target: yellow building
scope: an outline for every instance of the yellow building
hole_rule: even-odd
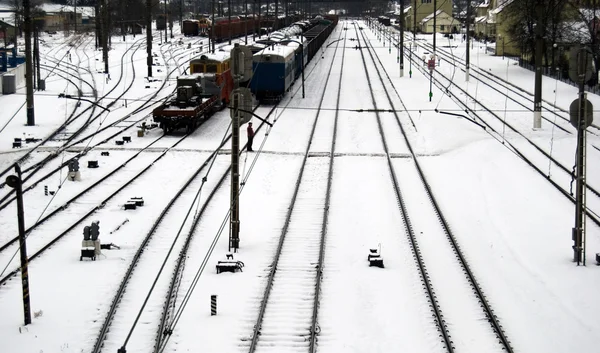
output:
[[[509,25],[507,18],[507,14],[510,5],[515,0],[492,0],[492,7],[488,14],[489,19],[494,24],[493,28],[494,30],[492,36],[496,41],[496,46],[495,51],[496,55],[507,56],[521,56],[521,48],[510,36],[508,30]]]
[[[495,23],[491,20],[490,15],[490,10],[493,8],[488,0],[486,0],[475,8],[474,28],[473,29],[475,36],[479,38],[484,38],[493,36],[493,32],[495,35]]]
[[[453,9],[453,0],[437,0],[436,8],[434,11],[434,0],[411,0],[411,5],[410,22],[406,24],[409,30],[413,30],[414,24],[416,18],[416,31],[425,31],[428,27],[421,28],[423,19],[431,15],[436,11],[442,11],[447,14],[451,17]],[[426,33],[433,33],[433,27],[429,27],[431,28],[431,32]],[[416,10],[416,17],[415,14],[415,8]],[[431,22],[431,26],[434,24]],[[441,24],[438,23],[438,27]],[[440,28],[438,28],[438,32]]]
[[[461,24],[452,17],[442,10],[438,10],[436,14],[436,33],[458,33]],[[430,14],[430,15],[422,19],[420,24],[421,32],[424,33],[434,33],[434,14]]]

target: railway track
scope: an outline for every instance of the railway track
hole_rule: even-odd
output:
[[[124,127],[117,128],[117,131],[104,138],[90,147],[91,139],[112,128],[123,122],[127,122],[129,118],[144,110],[147,107],[154,103],[158,103],[160,101],[154,102],[154,98],[157,96],[161,89],[165,87],[167,80],[165,80],[157,91],[150,94],[150,96],[141,106],[125,116],[114,121],[109,124],[99,128],[91,134],[81,139],[74,141],[74,139],[88,127],[95,120],[99,118],[101,114],[92,119],[87,121],[81,128],[67,139],[63,144],[55,150],[47,157],[41,161],[23,170],[24,173],[30,172],[24,178],[24,182],[30,182],[29,186],[24,188],[24,192],[28,192],[41,182],[58,172],[67,165],[71,160],[80,158],[92,150],[140,123],[148,118],[147,114],[141,118],[137,118]],[[34,174],[63,152],[74,149],[75,146],[83,143],[87,140],[89,140],[81,152],[75,156],[64,161],[58,167],[36,180],[30,180]],[[14,190],[9,190],[7,194],[0,198],[0,210],[4,209],[8,205],[15,200],[15,197],[9,198],[14,194]],[[129,90],[133,84],[133,78],[128,88],[119,96],[112,103],[119,101]],[[135,51],[132,55],[132,63],[134,57]],[[169,72],[169,76],[175,71]],[[133,74],[135,78],[135,68]],[[107,96],[109,93],[102,98]]]
[[[197,212],[188,230],[186,230],[186,238],[179,243],[183,245],[178,245],[175,250],[179,250],[179,255],[177,259],[169,260],[168,268],[173,267],[171,278],[168,288],[164,280],[159,281],[156,285],[163,289],[159,292],[166,292],[165,296],[152,299],[149,294],[146,300],[148,300],[146,307],[141,309],[125,342],[121,348],[123,350],[132,346],[134,350],[144,346],[144,342],[137,341],[131,336],[135,327],[135,337],[146,337],[150,334],[146,331],[153,328],[136,327],[136,323],[156,320],[156,308],[162,307],[162,313],[154,345],[153,352],[161,352],[166,349],[168,341],[179,318],[183,310],[181,306],[176,311],[176,304],[179,300],[178,291],[182,282],[192,283],[198,280],[198,272],[192,281],[189,274],[184,274],[185,265],[191,255],[188,251],[196,228],[207,208],[216,191],[221,188],[223,183],[231,171],[228,167],[218,179],[217,185],[213,189],[204,202],[203,206]],[[203,266],[205,265],[216,243],[216,238],[210,246],[206,256],[203,261]],[[277,112],[277,105],[271,107],[266,120]],[[190,293],[189,290],[183,300],[185,302],[189,297]],[[263,122],[257,130],[257,132],[265,125]],[[114,302],[125,300],[115,298]],[[178,234],[182,233],[183,225]],[[307,74],[310,77],[312,70]],[[204,243],[208,242],[205,238]],[[164,267],[167,262],[165,259]],[[287,106],[282,108],[285,110]]]
[[[26,234],[31,235],[31,232],[35,230],[56,215],[65,210],[72,204],[88,194],[111,177],[117,172],[124,168],[131,162],[138,157],[145,151],[151,149],[160,140],[165,136],[163,135],[140,150],[122,163],[115,169],[66,201],[62,205],[57,207],[45,216],[37,221],[26,230]],[[169,147],[165,147],[166,149],[159,157],[152,161],[148,167],[138,174],[126,184],[108,197],[99,202],[88,201],[88,202],[83,201],[84,204],[89,203],[94,203],[98,205],[85,213],[84,211],[84,216],[78,219],[64,231],[44,246],[30,258],[30,260],[35,258],[51,245],[62,238],[66,234],[76,226],[80,224],[85,218],[100,208],[121,191],[125,186],[134,181],[146,170],[163,157],[166,152],[176,146],[188,136],[187,135]],[[0,256],[4,250],[10,250],[17,241],[19,237],[15,236],[0,247]],[[0,280],[0,285],[10,278],[10,274]],[[45,242],[44,237],[39,237],[35,242]],[[34,188],[35,184],[28,187],[23,191],[28,191]],[[63,165],[52,172],[55,172],[65,165]],[[16,273],[16,270],[10,273]]]
[[[471,77],[482,84],[486,87],[494,91],[529,112],[533,112],[533,93],[523,89],[491,72],[482,69],[476,66],[471,63],[470,67]],[[554,118],[542,115],[542,119],[568,135],[576,132],[570,123],[569,112],[553,103],[546,100],[542,100],[542,111],[553,116]],[[441,57],[445,59],[445,66],[449,64],[464,73],[466,72],[466,61],[443,48],[438,47],[436,53]],[[588,129],[588,133],[596,136],[600,136],[600,127],[593,124]],[[427,42],[420,42],[420,46],[433,52],[433,45]],[[397,40],[388,36],[387,39],[394,41],[398,45]],[[455,77],[455,72],[453,72],[452,79]],[[559,119],[560,124],[554,120]],[[438,68],[435,72],[441,72]],[[410,41],[407,34],[406,38]],[[478,102],[474,102],[476,106]],[[596,149],[596,146],[591,145]]]
[[[335,60],[332,60],[315,115],[294,188],[274,257],[268,275],[251,339],[241,343],[249,352],[296,350],[314,352],[316,348],[316,338],[320,330],[317,323],[327,228],[328,212],[330,200],[337,125],[337,114],[335,120],[329,156],[309,158],[312,144],[322,111],[327,87]],[[346,32],[342,31],[335,47],[334,59],[341,41],[345,39]],[[338,83],[338,94],[336,106],[339,107],[339,95],[342,79],[341,73]]]
[[[61,141],[57,151],[31,166],[26,167],[22,166],[23,174],[26,176],[22,179],[26,181],[51,160],[59,156],[62,151],[68,148],[69,144],[85,130],[87,129],[92,122],[104,113],[104,112],[92,117],[97,106],[92,105],[76,115],[72,115],[62,124],[39,143],[35,147],[31,149],[14,163],[21,164],[34,152],[51,141],[71,123],[85,114],[88,110],[92,111],[86,122],[75,131],[70,137],[63,141]],[[14,190],[11,189],[0,201],[0,203],[4,203],[9,195],[14,194]],[[0,172],[0,176],[4,175],[12,169],[12,166]],[[95,101],[96,103],[108,96],[112,91],[112,90]],[[118,98],[108,105],[108,107],[118,101]],[[125,57],[125,54],[121,60],[122,65]],[[4,186],[4,181],[0,185],[0,186]],[[138,45],[136,52],[140,47]],[[137,42],[141,43],[141,40]]]
[[[185,135],[170,146],[165,148],[157,157],[149,161],[141,160],[141,165],[128,170],[129,164],[146,150],[161,140],[162,136],[155,140],[122,163],[112,171],[69,199],[61,206],[55,209],[26,229],[28,250],[34,253],[27,258],[30,263],[35,260],[53,245],[62,239],[79,226],[93,214],[104,207],[107,203],[117,196],[121,195],[126,188],[137,180],[160,161],[168,152],[184,140],[189,135]],[[16,236],[0,247],[0,263],[4,264],[12,261],[17,262],[14,255],[18,249],[18,237]],[[118,172],[132,174],[125,183],[116,186],[114,190],[108,191],[104,188],[98,191],[98,185],[105,183]],[[0,279],[0,286],[19,273],[20,267],[16,264],[14,269]],[[77,202],[79,205],[76,210],[70,210],[68,214],[59,219],[54,217],[68,209],[68,207]],[[64,229],[57,235],[47,229]],[[84,205],[91,205],[91,207],[84,207]]]
[[[570,185],[571,177],[571,169],[562,164],[557,158],[552,156],[530,138],[526,136],[514,126],[501,117],[490,108],[442,73],[436,70],[436,75],[432,76],[432,81],[442,92],[446,92],[451,99],[464,109],[467,114],[475,117],[488,128],[488,133],[515,153],[541,175],[575,205],[575,199],[566,185]],[[598,212],[600,208],[600,191],[587,182],[586,187],[591,194],[587,198],[586,214],[592,222],[600,226],[600,216]],[[504,139],[502,131],[503,125],[518,136],[524,141]],[[414,65],[423,75],[430,76],[422,66],[422,63],[416,55],[410,55]],[[480,109],[475,109],[469,104],[458,98],[456,92],[451,93],[449,87],[456,90],[476,104]],[[562,172],[556,173],[557,168],[551,176],[541,168],[547,168],[548,160]]]
[[[508,81],[489,71],[482,69],[471,62],[470,67],[471,77],[482,84],[529,112],[533,112],[533,98],[534,94]],[[542,119],[564,132],[570,134],[574,133],[573,129],[570,124],[569,112],[566,110],[547,100],[542,100],[542,110],[561,121],[562,125],[557,124],[553,119],[542,115]],[[436,54],[440,57],[444,59],[444,66],[450,65],[462,73],[466,73],[466,60],[453,54],[453,53],[438,45],[436,49]],[[433,45],[424,41],[418,41],[418,45],[425,50],[429,50],[429,53],[433,52]],[[386,40],[391,41],[397,46],[398,42],[395,36],[384,34]],[[410,42],[414,42],[413,36],[405,33],[405,39]],[[600,128],[596,124],[590,127],[600,131]],[[593,135],[598,135],[598,132],[590,131]],[[436,72],[441,72],[439,68],[436,68]],[[413,54],[418,55],[414,49]],[[406,52],[410,50],[405,48]]]
[[[155,100],[159,92],[166,86],[170,76],[184,65],[179,63],[180,60],[187,58],[188,50],[180,46],[179,48],[185,52],[178,54],[173,54],[171,50],[166,51],[170,54],[171,59],[175,61],[176,67],[174,70],[168,71],[169,65],[164,66],[168,72],[167,77],[156,91],[142,98],[145,102],[132,112],[118,119],[103,127],[99,127],[95,132],[83,138],[74,141],[74,138],[84,131],[91,123],[100,117],[101,113],[92,120],[88,120],[84,126],[68,138],[62,145],[58,147],[47,157],[31,166],[23,169],[23,173],[26,174],[23,181],[31,183],[28,187],[24,188],[24,192],[27,192],[34,188],[41,182],[58,172],[67,165],[71,160],[80,158],[92,150],[139,124],[148,118],[147,114],[141,118],[137,118],[131,122],[127,120],[148,107],[162,102],[168,98]],[[69,150],[76,150],[75,146],[83,143],[90,139],[77,155],[61,162],[59,166],[55,168],[48,173],[36,180],[30,180],[34,174],[63,152]],[[8,188],[8,193],[0,198],[0,211],[6,207],[15,200],[14,194],[14,190]],[[91,139],[116,126],[118,131],[109,135],[93,145],[91,145]],[[112,104],[117,102],[129,91],[134,81],[133,79],[128,88],[119,97],[112,99]],[[166,44],[161,47],[161,54],[166,63],[164,48],[168,48]],[[28,158],[34,150],[30,150],[22,159]],[[98,101],[106,98],[112,91],[97,100]],[[117,127],[123,122],[127,124],[123,127]],[[198,48],[194,48],[189,51],[195,52]],[[7,168],[3,173],[9,172],[10,168]],[[209,48],[206,44],[200,48]],[[40,147],[44,143],[43,141],[36,148]],[[113,89],[114,90],[118,86],[118,82]],[[135,78],[135,69],[132,70]],[[131,62],[133,62],[134,51]],[[170,49],[172,44],[168,44]],[[0,189],[4,184],[2,182]],[[29,173],[33,170],[33,174]]]
[[[462,351],[513,351],[504,331],[473,274],[439,206],[423,172],[417,156],[414,152],[409,139],[402,125],[382,72],[383,66],[376,55],[364,32],[359,33],[355,23],[356,36],[365,44],[365,48],[375,68],[376,77],[384,92],[411,155],[411,161],[403,164],[402,173],[397,173],[398,168],[391,159],[387,145],[386,137],[378,110],[377,98],[372,94],[372,100],[375,107],[380,133],[386,154],[387,162],[401,213],[405,221],[410,243],[430,300],[432,304],[435,320],[442,337],[444,347],[447,352]],[[361,51],[365,73],[372,93],[373,89],[372,71],[367,70],[366,53]],[[411,185],[412,189],[417,183],[423,187],[409,192],[401,185]],[[417,209],[406,206],[419,204],[423,205]],[[426,233],[428,237],[416,237],[420,233]],[[458,303],[455,298],[469,298]],[[489,322],[489,326],[480,324],[482,320]],[[435,218],[439,222],[429,222]],[[429,272],[425,267],[426,262]],[[476,346],[471,345],[476,342]]]
[[[483,84],[495,90],[500,94],[505,95],[502,91],[511,93],[515,96],[513,97],[507,97],[531,112],[534,110],[529,107],[533,106],[533,100],[534,94],[500,77],[492,72],[484,70],[477,66],[470,65],[471,76]],[[551,102],[546,100],[542,100],[542,109],[548,113],[560,119],[570,127],[569,112]],[[447,60],[447,62],[451,64],[465,74],[465,68],[466,62],[463,58],[457,57],[443,48],[439,48],[437,52],[442,54]],[[597,131],[589,131],[596,136],[600,130],[600,126],[593,124],[589,126]],[[527,105],[518,102],[515,98],[526,100]],[[548,122],[555,125],[552,119],[542,117]],[[428,43],[424,43],[427,48],[433,49],[432,45]],[[503,90],[498,90],[495,86],[499,86]],[[556,126],[564,131],[564,128],[557,125]],[[492,84],[485,81],[486,80],[492,83]],[[483,77],[485,80],[481,79]]]
[[[199,192],[195,193],[190,191],[200,190],[207,180],[206,176],[199,178],[200,173],[208,168],[210,169],[214,160],[222,148],[231,138],[231,134],[227,134],[217,147],[200,165],[171,199],[155,221],[138,248],[122,279],[109,308],[92,352],[113,351],[122,346],[127,346],[131,337],[133,330],[126,334],[128,328],[133,320],[135,326],[142,312],[135,318],[128,313],[120,313],[119,304],[123,301],[128,302],[132,300],[137,303],[151,301],[149,307],[161,307],[165,298],[155,296],[150,300],[150,295],[154,286],[158,282],[161,271],[169,262],[169,268],[175,268],[175,263],[180,262],[182,257],[186,257],[186,251],[200,215],[190,223],[187,216],[182,220],[182,213],[171,210],[188,210],[188,215],[194,208]],[[204,202],[208,203],[227,175],[228,167]],[[161,265],[154,257],[143,256],[151,245],[152,253],[160,259],[164,258],[165,262]],[[134,288],[146,288],[151,285],[151,291],[146,296],[146,291],[126,290],[130,285]],[[168,281],[161,279],[159,286],[163,292],[167,292]],[[179,232],[174,236],[171,228],[174,224],[180,225]],[[137,330],[149,330],[154,334],[156,326],[145,327]],[[179,255],[176,259],[169,257],[174,248]],[[185,229],[187,235],[186,239],[179,239],[179,235]],[[110,337],[106,336],[110,329],[115,333]],[[153,275],[157,273],[157,277],[152,284]],[[148,333],[141,336],[147,337]],[[275,110],[273,108],[269,115]]]

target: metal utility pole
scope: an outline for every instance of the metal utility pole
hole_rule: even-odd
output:
[[[245,45],[249,44],[248,43],[248,5],[247,0],[244,1],[245,11]]]
[[[125,8],[126,4],[125,2],[121,2],[120,12],[121,18],[120,22],[121,24],[120,29],[121,27],[121,33],[123,38],[123,42],[127,41],[126,40],[126,29],[125,18],[124,16],[126,11]]]
[[[596,71],[593,65],[593,56],[584,48],[572,47],[570,54],[570,64],[569,77],[579,84],[579,98],[573,101],[570,107],[570,112],[571,124],[577,128],[576,178],[576,203],[575,226],[572,230],[572,235],[574,255],[574,260],[579,266],[582,261],[585,267],[586,262],[586,244],[585,221],[586,217],[585,213],[586,205],[586,129],[592,124],[593,118],[593,105],[587,99],[584,89],[585,82],[589,80]]]
[[[98,20],[101,17],[97,17],[100,15],[100,3],[96,2],[95,8],[95,12],[97,20],[95,21],[95,49],[97,50],[100,45],[99,36],[100,38],[100,20]]]
[[[471,9],[471,1],[469,0],[467,1],[466,30],[466,52],[465,79],[468,83],[470,75],[469,73],[470,63],[470,47],[469,43],[470,39],[470,31]]]
[[[252,76],[252,53],[248,47],[241,46],[237,42],[231,52],[230,56],[232,61],[231,72],[234,83],[234,89],[231,93],[230,100],[232,107],[230,112],[232,120],[232,139],[231,162],[231,180],[230,227],[229,250],[233,249],[235,253],[239,247],[240,238],[239,237],[240,228],[239,207],[239,151],[240,147],[239,140],[239,133],[240,125],[249,122],[252,116],[252,94],[248,88],[240,88],[240,82],[244,82],[250,80]]]
[[[31,323],[31,314],[29,290],[28,265],[28,261],[25,238],[24,213],[21,168],[15,163],[15,171],[17,175],[11,175],[6,178],[6,184],[16,190],[17,203],[18,223],[19,234],[21,271],[23,296],[24,318],[24,324],[27,325]],[[23,0],[27,2],[29,6],[28,0]]]
[[[170,3],[169,16],[168,15],[169,22],[168,20],[170,32],[170,37],[171,39],[174,38],[173,31],[173,19],[172,6]],[[166,2],[165,5],[166,7]]]
[[[278,0],[276,0],[275,3],[275,16],[274,25],[274,29],[278,29],[279,28],[278,25],[279,6],[279,4]]]
[[[228,19],[229,23],[228,28],[228,39],[229,37],[228,44],[231,45],[232,43],[232,37],[231,26],[232,28],[231,21],[231,0],[228,0]]]
[[[433,26],[433,50],[434,56],[436,53],[436,44],[437,24],[437,0],[433,0],[434,6]]]
[[[77,33],[77,0],[73,0],[74,16],[74,20],[73,18],[74,24],[74,33]]]
[[[33,30],[33,64],[32,62],[33,70],[33,86],[34,90],[37,89],[37,76],[36,72],[37,62],[37,30],[35,27]]]
[[[415,44],[415,50],[416,48],[416,40],[417,22],[417,11],[416,0],[414,0],[413,11],[413,40]]]
[[[542,70],[543,34],[544,30],[543,25],[543,11],[544,9],[543,0],[538,0],[536,7],[536,11],[537,19],[535,31],[536,36],[535,55],[535,79],[534,102],[534,111],[533,128],[537,129],[541,128],[541,119],[542,97]]]
[[[585,179],[586,167],[586,118],[587,96],[584,90],[584,83],[581,81],[579,91],[579,119],[577,129],[578,130],[577,137],[576,190],[576,209],[575,228],[573,229],[574,245],[574,260],[579,266],[582,261],[585,267],[585,209],[586,205],[585,198],[585,191],[586,183]]]
[[[35,57],[36,63],[37,79],[38,77],[37,85],[38,90],[45,90],[45,82],[43,87],[40,87],[41,77],[40,61],[39,40],[39,28],[36,24],[36,29],[35,34],[36,32],[35,40],[35,44],[36,52]]]
[[[109,73],[108,52],[108,13],[106,4],[105,0],[101,0],[101,27],[100,25],[102,35],[101,37],[102,43],[103,55],[104,67],[105,65],[104,73],[107,74]]]
[[[239,211],[239,156],[240,120],[238,114],[240,100],[235,98],[230,100],[233,104],[232,131],[231,171],[231,186],[230,235],[229,248],[230,252],[232,247],[236,253],[239,246],[239,232],[240,228]],[[232,50],[231,57],[234,70],[231,71],[237,71],[241,66],[240,61],[240,55],[237,54],[237,50]],[[239,72],[236,72],[234,79],[234,89],[236,92],[239,87]],[[234,46],[239,49],[239,43]]]
[[[399,56],[400,72],[400,77],[404,76],[404,37],[405,18],[404,9],[404,0],[400,0],[400,37],[399,46],[400,52]]]
[[[167,41],[168,25],[167,7],[167,3],[166,0],[164,0],[164,43],[168,42]]]
[[[239,211],[239,153],[240,123],[237,113],[232,122],[232,133],[231,170],[231,208],[230,215],[231,213],[230,222],[230,249],[233,248],[236,253],[239,246],[239,232],[240,228]],[[237,112],[238,108],[237,104],[238,100],[234,100],[234,105],[233,109]],[[235,89],[239,88],[239,83],[235,81],[234,88]]]
[[[215,0],[212,0],[212,10],[211,27],[210,38],[210,42],[212,42],[212,52],[214,55],[215,51],[215,39],[214,35],[215,27]]]
[[[152,18],[151,14],[152,2],[151,0],[146,0],[146,32],[147,36],[146,40],[147,44],[147,61],[148,77],[152,77],[152,65],[153,61],[152,56]]]
[[[31,44],[32,24],[30,9],[30,0],[23,0],[24,16],[25,47],[26,65],[26,71],[25,75],[26,79],[26,84],[27,126],[34,126],[35,124],[34,104],[33,85],[32,42]]]

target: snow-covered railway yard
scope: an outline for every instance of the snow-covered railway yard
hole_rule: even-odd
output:
[[[447,332],[455,352],[497,352],[504,348],[473,287],[476,283],[514,352],[594,351],[600,332],[598,294],[600,284],[594,254],[600,251],[600,229],[591,221],[587,222],[587,267],[572,263],[571,236],[575,204],[520,157],[519,152],[568,192],[571,177],[547,158],[540,149],[570,169],[574,162],[576,129],[545,110],[541,129],[531,130],[533,113],[498,92],[505,92],[526,106],[533,106],[498,81],[486,78],[496,90],[473,79],[489,71],[525,91],[533,91],[533,74],[506,58],[491,56],[477,42],[471,53],[472,79],[467,84],[463,72],[452,68],[450,54],[464,60],[464,42],[444,38],[452,48],[434,74],[447,92],[434,85],[432,103],[429,99],[429,75],[415,68],[432,37],[419,37],[422,47],[413,54],[413,76],[399,77],[395,50],[389,51],[365,22],[341,21],[306,69],[306,97],[302,99],[300,78],[276,106],[260,104],[254,113],[274,124],[259,126],[253,152],[241,152],[240,250],[233,256],[245,264],[241,272],[216,274],[215,266],[228,250],[230,119],[228,110],[217,112],[189,135],[164,136],[157,127],[139,138],[136,133],[141,122],[151,123],[151,108],[173,92],[175,77],[182,75],[190,58],[206,50],[206,39],[180,36],[162,46],[154,39],[155,80],[147,81],[144,39],[115,37],[110,55],[111,80],[104,75],[101,54],[87,36],[45,36],[41,60],[56,68],[44,92],[36,92],[36,127],[25,127],[24,90],[0,98],[0,168],[7,169],[26,152],[11,148],[13,137],[32,136],[44,140],[72,115],[82,114],[51,140],[23,145],[30,155],[19,164],[24,171],[54,156],[24,183],[24,188],[37,184],[24,194],[26,230],[52,211],[57,213],[28,234],[27,245],[30,256],[62,233],[66,234],[29,264],[32,313],[42,313],[24,328],[20,281],[17,275],[0,285],[0,338],[5,352],[114,352],[126,342],[127,352],[150,352],[158,344],[163,351],[248,352],[257,337],[256,351],[307,352],[314,334],[317,352],[370,351],[449,352],[442,330]],[[95,261],[79,261],[83,227],[99,219],[101,241],[121,247],[104,251]],[[16,204],[7,185],[0,190],[0,247],[17,235]],[[544,100],[566,111],[577,89],[544,77]],[[597,182],[600,137],[591,127],[588,136],[588,181],[593,188]],[[19,267],[16,242],[0,251],[0,279]],[[85,102],[57,98],[60,93],[76,95],[78,85],[93,102],[93,86],[103,107],[113,103],[108,114]],[[65,162],[80,154],[81,181],[68,181]],[[491,126],[485,130],[466,119],[438,113],[444,111],[465,114],[461,102],[477,107],[470,119]],[[381,247],[385,268],[369,267],[368,250]],[[600,212],[600,199],[588,190],[588,206],[592,215]],[[145,205],[134,210],[122,209],[130,197],[143,197]],[[218,295],[217,316],[211,316],[210,295]],[[148,292],[164,260],[166,264],[151,296]],[[457,254],[457,248],[476,282],[470,281]],[[129,268],[131,275],[122,294],[116,294]],[[87,168],[88,160],[99,160],[99,168]],[[70,142],[65,139],[82,127],[81,133]],[[91,187],[88,192],[66,205],[75,195]],[[593,104],[600,104],[600,97],[588,95]],[[263,302],[266,309],[261,321],[257,321]],[[240,146],[246,146],[246,135],[242,129]],[[180,197],[167,209],[170,202],[184,187]],[[55,195],[43,195],[46,184]],[[136,328],[131,327],[144,304]],[[132,141],[116,144],[125,135]],[[410,56],[406,50],[405,75]],[[160,325],[165,309],[168,320]],[[130,184],[132,177],[148,169]],[[193,200],[202,185],[199,200]]]

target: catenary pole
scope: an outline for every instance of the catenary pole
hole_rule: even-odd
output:
[[[231,102],[233,105],[232,130],[231,170],[231,193],[230,226],[229,251],[237,252],[240,240],[239,235],[240,226],[239,211],[239,168],[240,120],[238,115],[239,103],[240,99],[238,98],[232,97]],[[236,55],[232,55],[233,65],[234,68],[240,68],[240,56],[236,51]],[[239,78],[236,73],[234,80],[234,92],[239,88]],[[234,46],[239,46],[239,43]]]
[[[104,66],[104,73],[109,75],[108,51],[108,11],[107,7],[106,0],[101,0],[101,27],[102,37],[101,35],[102,43],[103,56]]]
[[[38,81],[38,91],[40,88],[41,75],[40,60],[39,39],[39,28],[36,24],[35,34],[36,32],[35,40],[36,52],[35,56],[36,64],[36,68]],[[45,87],[42,87],[42,90],[45,90]]]
[[[466,56],[465,61],[466,59],[465,72],[465,81],[469,82],[470,73],[469,75],[470,63],[470,44],[469,46],[470,38],[470,32],[471,10],[471,2],[472,1],[468,0],[467,3],[466,27]]]
[[[215,27],[215,0],[212,0],[212,5],[211,10],[212,14],[211,21],[210,42],[212,42],[212,52],[214,55],[215,51],[215,33],[214,35]]]
[[[413,0],[413,40],[415,44],[415,50],[416,48],[416,40],[417,22],[417,11],[416,0]]]
[[[31,37],[32,33],[32,24],[30,6],[30,0],[23,0],[24,16],[25,47],[26,65],[25,69],[26,69],[25,75],[26,81],[26,106],[27,126],[34,126],[35,124],[34,102],[33,85],[33,61]]]
[[[6,184],[15,189],[17,200],[17,212],[18,220],[20,260],[21,266],[22,287],[24,314],[24,324],[27,325],[31,323],[31,314],[29,288],[28,261],[26,246],[26,242],[24,220],[24,210],[22,184],[22,175],[21,170],[18,164],[15,164],[15,169],[16,175],[11,175],[6,178]]]
[[[585,198],[585,194],[586,148],[586,106],[587,97],[585,91],[585,76],[588,57],[586,48],[582,47],[579,53],[577,62],[582,75],[579,80],[579,112],[577,128],[576,183],[576,212],[575,227],[573,236],[574,244],[574,260],[579,266],[582,262],[585,267],[585,209],[586,205]]]
[[[152,14],[151,16],[152,0],[146,0],[146,33],[147,39],[146,37],[147,47],[147,63],[148,77],[152,77],[152,61],[153,63],[152,56]]]
[[[404,35],[405,21],[404,6],[404,0],[400,0],[400,38],[399,45],[400,53],[399,57],[400,71],[400,77],[404,77]]]
[[[433,0],[434,7],[433,12],[434,10],[433,17],[433,53],[435,56],[436,52],[436,45],[437,25],[437,0]]]
[[[535,31],[536,40],[535,51],[535,79],[534,102],[534,111],[533,128],[536,129],[541,128],[541,119],[542,97],[542,68],[543,34],[544,30],[543,25],[543,13],[544,7],[543,0],[538,0],[536,7],[536,11],[537,19]]]

